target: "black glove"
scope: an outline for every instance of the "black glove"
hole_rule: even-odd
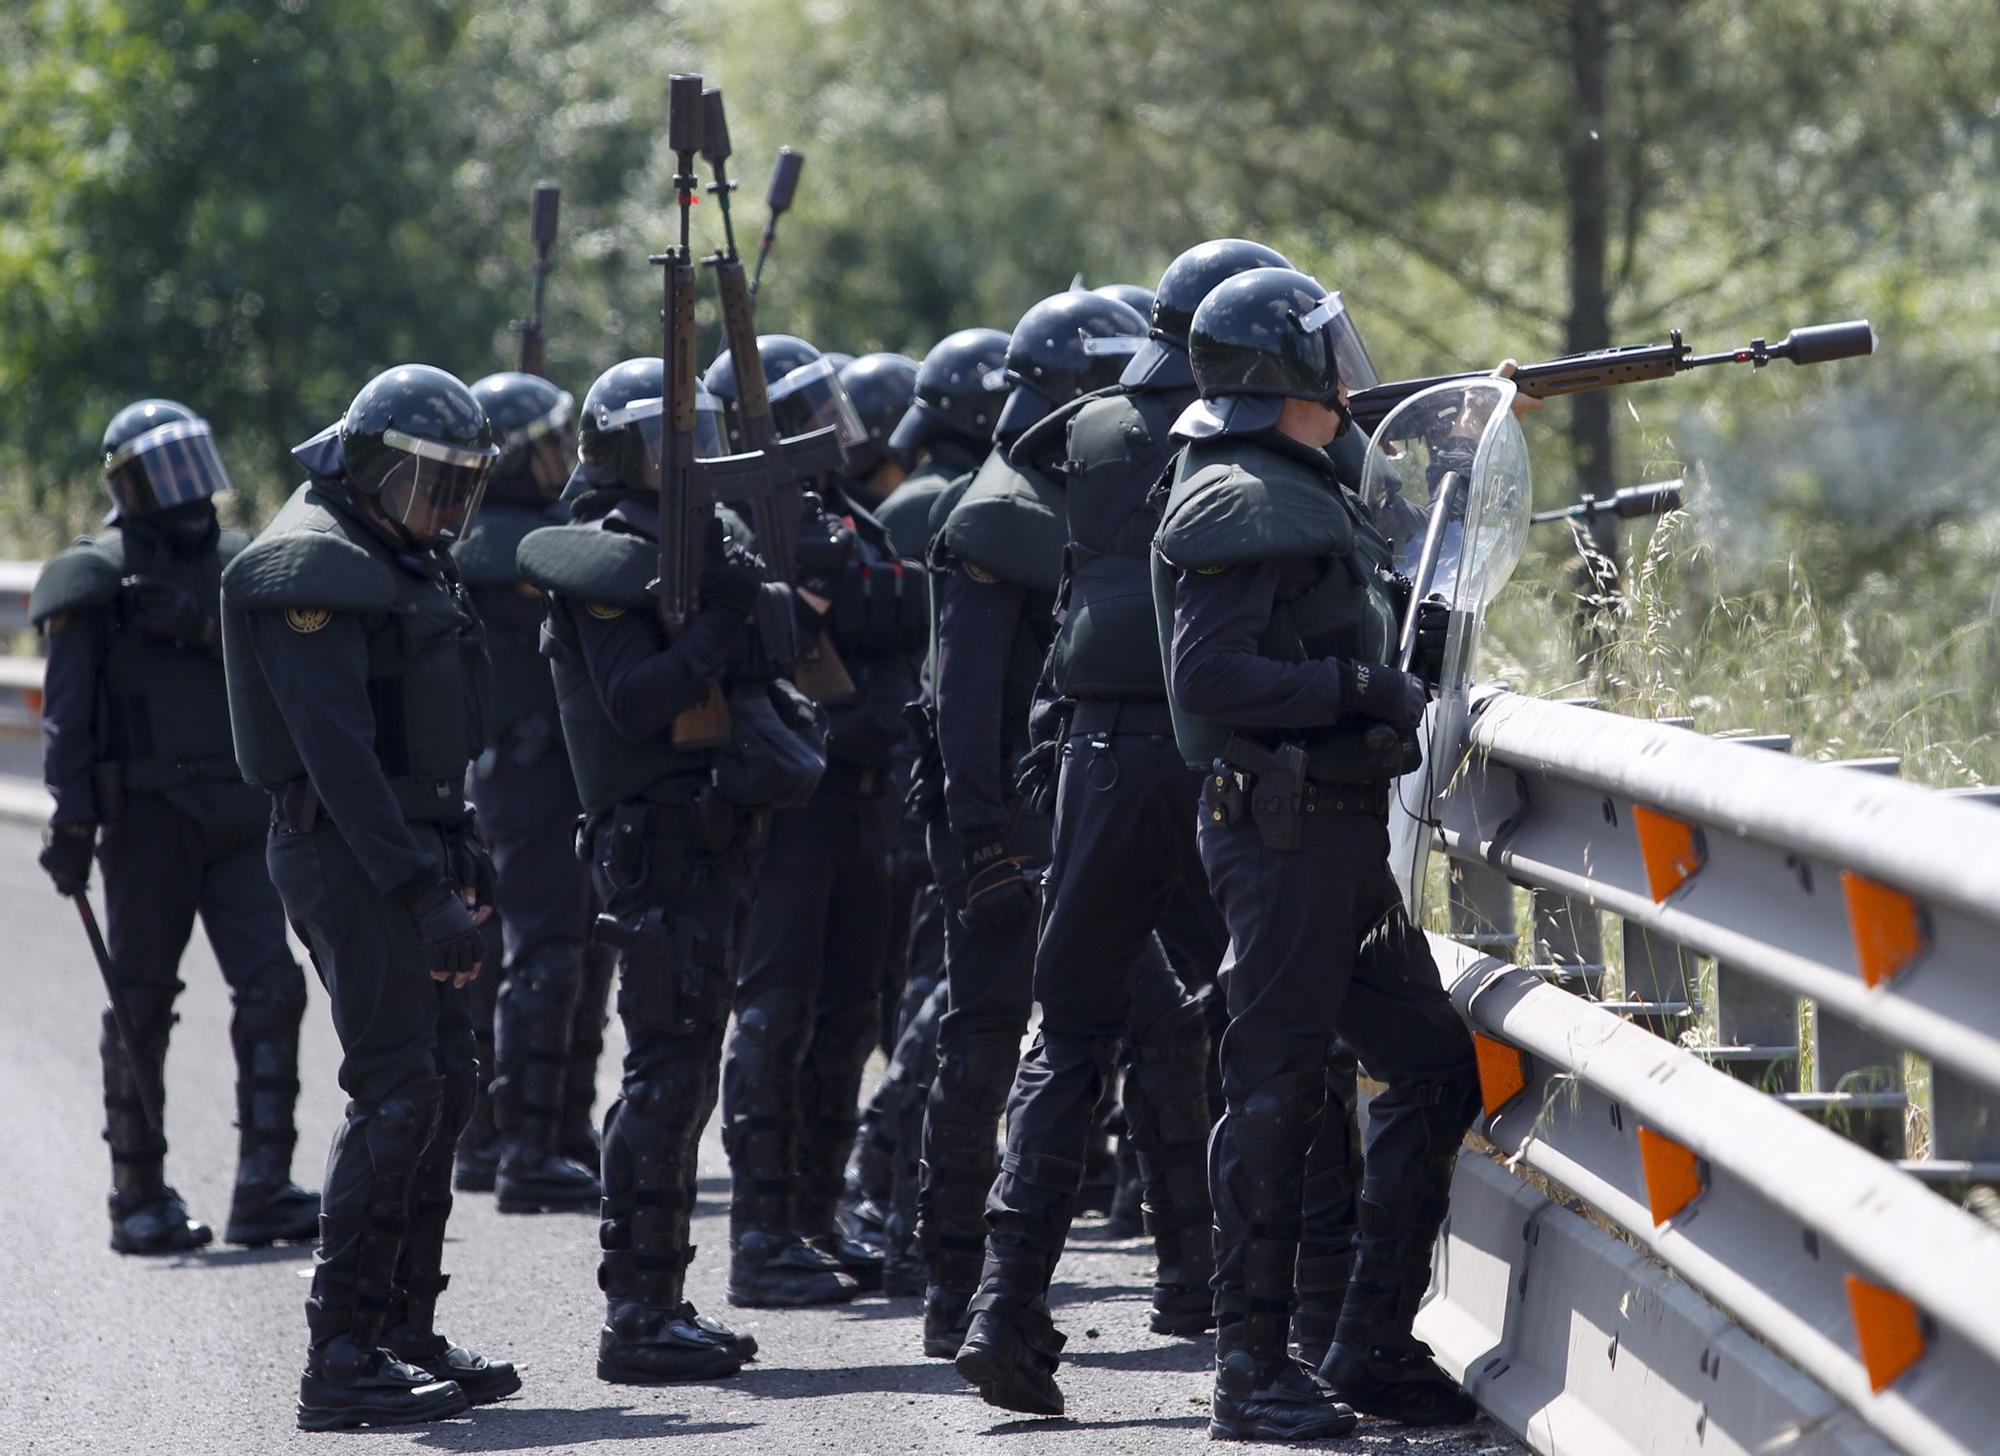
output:
[[[1063,741],[1058,738],[1048,738],[1033,744],[1017,761],[1015,787],[1027,800],[1034,813],[1045,817],[1053,813],[1058,782]]]
[[[66,897],[72,897],[83,892],[88,884],[97,828],[96,823],[72,822],[48,825],[44,835],[44,846],[38,857],[40,865],[50,877],[58,893]]]
[[[1413,672],[1429,687],[1436,688],[1442,674],[1452,616],[1450,606],[1441,596],[1431,595],[1415,605],[1415,650],[1412,662]]]
[[[1426,687],[1418,677],[1384,664],[1344,661],[1339,664],[1343,708],[1345,712],[1387,723],[1401,731],[1414,728],[1421,720],[1428,698]]]
[[[472,889],[477,907],[493,905],[498,882],[493,860],[476,829],[468,827],[450,838],[448,874],[460,889]]]
[[[431,974],[454,976],[470,972],[479,964],[482,952],[482,935],[457,888],[440,876],[420,880],[415,887],[404,891],[401,898],[415,921],[417,932],[427,952]]]
[[[967,878],[965,906],[957,912],[963,925],[972,930],[994,929],[1012,924],[1035,912],[1035,892],[1023,869],[1025,857],[1009,853],[1004,843],[999,839],[966,848],[964,861]]]
[[[733,623],[746,623],[755,608],[762,579],[762,563],[753,552],[733,543],[725,544],[725,533],[721,522],[712,520],[709,528],[701,591],[701,606],[721,612]]]
[[[830,600],[835,595],[855,549],[855,531],[839,516],[811,511],[803,522],[796,560],[800,586],[822,598]]]
[[[199,643],[213,640],[214,621],[204,614],[192,593],[165,578],[149,575],[139,575],[125,579],[120,589],[126,620],[145,634],[180,643]]]

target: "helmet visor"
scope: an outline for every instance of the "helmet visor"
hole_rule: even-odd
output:
[[[1380,384],[1380,379],[1350,314],[1346,310],[1340,293],[1336,291],[1324,296],[1314,308],[1297,319],[1298,327],[1308,335],[1319,334],[1324,335],[1341,381],[1351,393]]]
[[[107,486],[119,513],[134,516],[149,515],[231,490],[231,483],[213,443],[211,427],[205,420],[170,420],[112,450],[106,461]]]
[[[499,453],[497,448],[474,449],[435,442],[389,428],[382,433],[382,442],[400,455],[383,476],[377,502],[384,514],[401,524],[414,540],[429,545],[461,537],[476,512],[488,476]]]
[[[769,398],[774,426],[781,438],[792,438],[833,426],[843,449],[851,448],[866,439],[866,429],[839,378],[833,359],[822,357],[790,371],[769,388]]]
[[[571,423],[574,398],[564,392],[548,412],[509,435],[502,443],[503,479],[512,474],[525,481],[531,494],[545,501],[558,498],[574,465],[574,435]]]

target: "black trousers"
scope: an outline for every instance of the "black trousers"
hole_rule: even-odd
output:
[[[239,1090],[264,1092],[282,1103],[286,1131],[296,1090],[296,1037],[306,998],[304,978],[285,940],[285,910],[263,862],[264,828],[260,821],[192,814],[156,794],[132,794],[119,818],[103,827],[97,853],[103,872],[106,940],[115,982],[130,1018],[143,1075],[154,1092],[164,1094],[160,1077],[180,990],[179,965],[199,916],[233,998],[232,1042],[237,1054]],[[108,1138],[114,1163],[157,1164],[167,1151],[163,1133],[148,1126],[131,1083],[132,1066],[107,1008],[102,1029]],[[261,1074],[254,1064],[254,1045],[273,1040],[289,1045],[289,1066]]]
[[[1477,1076],[1469,1035],[1442,990],[1425,940],[1408,921],[1387,866],[1387,826],[1374,816],[1339,813],[1308,817],[1299,850],[1270,850],[1248,820],[1224,826],[1197,814],[1201,854],[1232,939],[1222,978],[1230,1017],[1220,1056],[1227,1110],[1211,1141],[1211,1188],[1215,1203],[1217,1308],[1224,1332],[1269,1359],[1284,1354],[1307,1185],[1308,1156],[1326,1116],[1329,1068],[1341,1042],[1387,1087],[1370,1106],[1355,1274],[1340,1316],[1340,1338],[1379,1344],[1404,1342],[1429,1273],[1430,1248],[1443,1217],[1453,1159],[1477,1108]]]
[[[998,1168],[996,1137],[1031,1012],[1036,916],[1029,914],[1002,925],[976,929],[965,926],[958,913],[965,904],[966,880],[961,843],[941,819],[930,826],[930,850],[944,924],[946,1007],[938,1023],[937,1068],[926,1107],[918,1204],[918,1235],[933,1284],[957,1293],[969,1293],[977,1287],[984,1256],[984,1202]],[[1018,802],[1003,839],[1010,851],[1040,864],[1047,856],[1049,823]]]
[[[845,1161],[855,1136],[860,1087],[866,1061],[878,1038],[880,979],[891,923],[889,855],[902,806],[879,777],[865,788],[836,765],[806,806],[774,813],[742,944],[735,998],[737,1024],[724,1066],[723,1110],[744,1217],[771,1232],[830,1233],[841,1193]],[[751,1184],[763,1185],[767,1193],[753,1198]]]
[[[1199,939],[1203,925],[1217,923],[1189,822],[1200,778],[1184,765],[1169,733],[1074,734],[1066,744],[1061,766],[1043,921],[1033,973],[1033,992],[1042,1009],[1038,1035],[1019,1065],[1007,1109],[1006,1157],[986,1207],[993,1234],[1022,1236],[1054,1262],[1071,1223],[1094,1113],[1120,1045],[1146,1049],[1128,1081],[1128,1102],[1155,1114],[1134,1127],[1154,1161],[1169,1146],[1158,1141],[1163,1097],[1172,1143],[1197,1165],[1208,1128],[1206,1101],[1206,1037],[1200,1014],[1154,937],[1173,902],[1195,902],[1175,920],[1182,955],[1212,978],[1224,950],[1220,938]],[[1205,1196],[1192,1208],[1173,1211],[1205,1238],[1209,1215]],[[1164,1190],[1148,1188],[1159,1211],[1172,1210]],[[1174,1067],[1175,1048],[1187,1049],[1186,1066]]]

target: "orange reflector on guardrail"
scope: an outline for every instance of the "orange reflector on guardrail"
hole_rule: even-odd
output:
[[[23,691],[23,702],[28,712],[38,715],[42,712],[44,697],[42,691],[33,689]]]
[[[1656,903],[1666,899],[1701,868],[1704,859],[1694,825],[1642,805],[1633,805],[1632,816],[1647,876],[1649,892]]]
[[[1473,1036],[1484,1113],[1490,1119],[1508,1102],[1527,1087],[1525,1056],[1519,1049],[1476,1031]]]
[[[1703,1191],[1703,1180],[1699,1160],[1692,1150],[1643,1125],[1638,1128],[1639,1147],[1651,1215],[1656,1226],[1678,1215]]]
[[[1925,1353],[1926,1343],[1918,1310],[1912,1300],[1851,1273],[1844,1277],[1860,1355],[1875,1393],[1879,1393],[1899,1377]]]
[[[1874,987],[1896,976],[1923,947],[1924,939],[1921,911],[1913,896],[1848,870],[1842,870],[1841,879],[1859,971],[1867,986]]]

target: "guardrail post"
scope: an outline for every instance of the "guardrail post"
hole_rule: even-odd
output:
[[[1718,1045],[1712,1048],[1696,1047],[1691,1050],[1736,1078],[1768,1091],[1795,1092],[1799,1090],[1799,996],[1782,990],[1725,961],[1718,961],[1715,972],[1714,993]],[[1716,735],[1736,744],[1789,754],[1794,743],[1790,734]]]
[[[1964,1163],[1964,1182],[1992,1184],[2000,1183],[2000,1107],[1989,1092],[1945,1066],[1931,1065],[1931,1160],[1940,1163]]]
[[[1677,1041],[1682,1030],[1688,1025],[1697,1005],[1698,963],[1696,957],[1677,944],[1628,920],[1620,922],[1624,970],[1624,1002],[1619,1008],[1639,1024],[1670,1041]]]
[[[1595,907],[1587,901],[1537,887],[1531,891],[1531,918],[1535,969],[1557,985],[1595,1001],[1601,999],[1606,968],[1601,925]]]
[[[1845,1136],[1886,1158],[1902,1158],[1906,1145],[1904,1118],[1908,1098],[1904,1088],[1902,1051],[1816,1006],[1813,1015],[1813,1091],[1786,1098],[1799,1110],[1812,1113]]]
[[[1448,861],[1448,922],[1452,938],[1504,960],[1514,961],[1518,936],[1515,887],[1504,874],[1478,862],[1453,858]]]

